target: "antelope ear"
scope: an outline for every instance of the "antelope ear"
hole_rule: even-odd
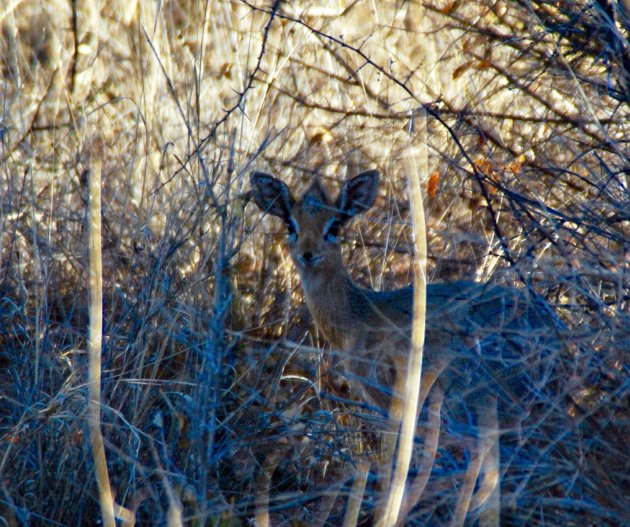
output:
[[[343,185],[336,202],[336,207],[339,211],[339,218],[342,223],[347,221],[356,215],[366,211],[372,206],[375,200],[378,187],[380,180],[380,176],[377,170],[370,170],[364,172],[348,181]]]
[[[268,213],[279,217],[286,221],[288,221],[292,207],[295,201],[287,185],[278,179],[270,175],[259,172],[254,172],[251,176],[250,181],[252,193],[255,202],[261,210]]]

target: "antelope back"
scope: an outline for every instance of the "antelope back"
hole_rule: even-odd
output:
[[[318,180],[297,200],[286,185],[274,177],[260,173],[252,174],[251,185],[253,198],[261,209],[282,219],[287,226],[292,257],[299,273],[306,303],[317,325],[335,350],[346,352],[346,370],[357,378],[385,387],[393,386],[397,360],[406,358],[412,318],[413,290],[408,288],[380,292],[357,287],[342,263],[338,234],[340,228],[354,216],[368,209],[374,202],[379,179],[377,171],[368,171],[348,181],[335,200],[331,199]],[[476,385],[480,386],[513,385],[516,391],[523,391],[520,374],[523,369],[523,355],[536,348],[546,348],[552,335],[548,328],[558,327],[549,318],[549,311],[518,289],[487,284],[460,281],[456,282],[427,284],[427,313],[424,358],[424,368],[439,375],[444,386]]]

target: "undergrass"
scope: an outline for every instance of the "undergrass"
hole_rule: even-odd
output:
[[[428,233],[430,282],[467,278],[526,287],[545,298],[567,329],[556,382],[517,446],[505,446],[502,515],[504,525],[621,525],[630,523],[629,485],[630,219],[628,136],[630,101],[629,23],[621,2],[437,2],[292,2],[146,1],[79,4],[25,0],[0,6],[2,87],[0,194],[0,516],[7,525],[92,525],[99,516],[98,493],[87,435],[87,170],[97,157],[103,165],[102,230],[104,295],[102,423],[109,474],[116,502],[132,511],[138,525],[171,523],[179,506],[184,522],[197,525],[243,525],[265,513],[274,525],[341,525],[359,454],[374,448],[345,386],[302,304],[299,285],[284,242],[283,226],[249,204],[249,174],[254,168],[276,174],[299,191],[318,173],[334,192],[345,179],[367,168],[378,168],[384,176],[376,206],[343,234],[344,258],[354,278],[364,285],[385,290],[410,283],[412,254],[404,161],[424,147],[418,120],[428,111],[429,174],[422,174]],[[440,450],[434,478],[408,520],[410,526],[446,523],[467,453],[453,438]],[[369,522],[376,488],[369,479],[359,521]]]

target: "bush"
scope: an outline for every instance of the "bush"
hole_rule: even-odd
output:
[[[7,6],[0,18],[3,79],[0,166],[0,473],[0,515],[6,524],[93,524],[100,513],[86,426],[87,250],[87,170],[94,158],[102,159],[104,312],[102,428],[114,498],[142,524],[171,523],[177,512],[190,524],[240,525],[269,514],[272,524],[341,524],[357,453],[370,451],[369,433],[362,433],[345,387],[334,374],[301,301],[297,277],[289,261],[281,226],[248,205],[248,176],[253,167],[268,171],[303,189],[317,172],[331,189],[364,168],[376,167],[385,175],[376,208],[345,235],[346,262],[356,280],[380,290],[402,286],[410,281],[411,235],[402,161],[427,142],[431,156],[429,173],[423,174],[432,281],[466,278],[528,287],[547,301],[569,331],[561,359],[562,389],[552,391],[519,449],[505,449],[503,516],[505,525],[618,525],[628,522],[628,353],[630,349],[630,173],[627,143],[630,108],[629,17],[622,2],[387,2],[339,2],[325,8],[309,2],[116,2],[87,4],[25,1]],[[433,484],[407,520],[410,525],[444,523],[463,453],[456,447],[442,449]],[[373,486],[369,480],[361,521],[370,515]],[[417,123],[428,111],[428,135]]]

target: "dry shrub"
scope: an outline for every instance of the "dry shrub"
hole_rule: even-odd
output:
[[[0,199],[0,514],[6,524],[92,524],[99,510],[84,422],[86,403],[86,169],[92,157],[103,159],[104,381],[103,431],[115,500],[135,512],[139,524],[165,523],[169,510],[168,490],[181,502],[186,522],[235,526],[266,513],[274,524],[340,524],[358,452],[370,453],[369,429],[362,434],[345,384],[335,375],[300,300],[300,289],[283,242],[282,226],[248,206],[248,173],[256,166],[303,188],[318,172],[332,191],[344,178],[374,165],[385,175],[376,208],[349,230],[343,243],[347,263],[356,279],[377,289],[401,286],[409,281],[410,235],[402,159],[413,155],[423,136],[415,120],[428,110],[431,169],[425,176],[431,280],[487,279],[529,288],[548,301],[567,328],[557,373],[527,430],[504,445],[503,516],[505,525],[618,525],[628,521],[628,353],[630,349],[630,205],[627,143],[630,116],[628,16],[621,2],[390,2],[290,2],[117,2],[85,4],[24,0],[1,8],[2,99]],[[446,522],[456,475],[467,460],[456,442],[441,449],[433,484],[408,519],[409,525]],[[370,481],[361,519],[369,518],[373,485]]]

